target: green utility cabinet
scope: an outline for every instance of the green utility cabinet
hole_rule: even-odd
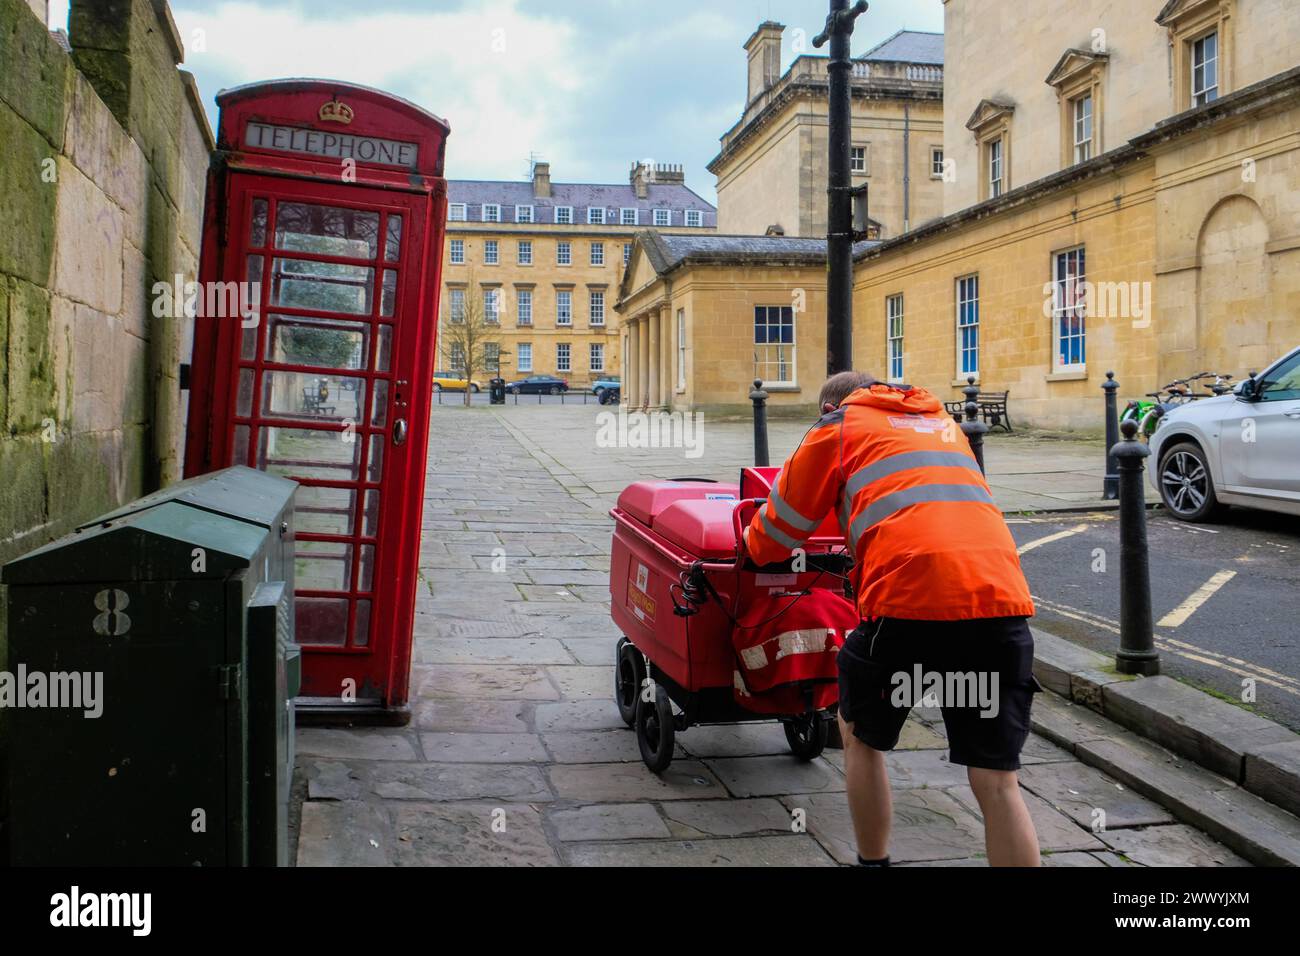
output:
[[[297,483],[252,469],[237,467],[188,480],[138,500],[4,566],[0,578],[8,587],[8,673],[22,680],[24,699],[8,704],[7,845],[13,865],[287,865],[287,809],[293,762],[293,702],[300,682],[299,651],[293,640],[294,497]],[[42,702],[33,692],[43,679],[47,691]]]

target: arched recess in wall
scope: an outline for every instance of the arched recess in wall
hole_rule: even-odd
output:
[[[1253,199],[1236,193],[1219,201],[1208,213],[1202,225],[1197,246],[1199,266],[1196,291],[1198,368],[1185,370],[1189,374],[1200,371],[1229,372],[1239,376],[1264,365],[1273,357],[1269,337],[1272,316],[1271,265],[1266,249],[1270,234],[1263,213]]]

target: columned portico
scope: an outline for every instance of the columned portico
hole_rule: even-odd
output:
[[[665,304],[659,311],[659,319],[661,327],[660,342],[660,381],[661,399],[663,406],[671,410],[673,406],[673,393],[672,364],[674,333],[673,312],[670,304]]]
[[[660,320],[661,309],[651,309],[646,318],[646,323],[648,331],[648,357],[647,408],[658,408],[661,404],[661,382],[660,378],[661,356],[660,343],[661,339]]]
[[[648,320],[647,316],[641,316],[637,322],[638,334],[638,379],[635,408],[644,409],[648,407],[649,384],[649,376],[650,368],[649,361]]]
[[[626,352],[624,364],[625,380],[620,402],[630,408],[636,407],[638,391],[639,370],[638,343],[638,322],[635,317],[626,321]]]

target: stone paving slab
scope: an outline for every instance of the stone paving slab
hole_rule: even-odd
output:
[[[347,767],[360,775],[366,793],[387,800],[452,801],[473,800],[493,800],[527,802],[551,802],[554,798],[540,768],[532,765],[373,762],[349,761]],[[323,770],[330,769],[324,764],[317,764]]]
[[[304,804],[299,839],[297,866],[309,867],[368,866],[390,866],[396,861],[389,854],[396,848],[392,824],[383,808],[363,801],[351,800],[340,802],[322,802],[310,801]]]
[[[741,799],[697,801],[677,801],[661,804],[661,812],[676,837],[731,837],[771,832],[789,833],[793,831],[792,814],[775,798]]]
[[[668,839],[674,835],[653,804],[621,803],[592,805],[569,809],[551,809],[549,816],[550,822],[559,840],[564,842],[648,839]]]
[[[539,736],[532,734],[468,732],[442,732],[420,734],[421,747],[427,760],[436,762],[457,763],[544,763],[549,761],[549,755]]]
[[[451,698],[556,701],[561,696],[543,667],[536,666],[488,665],[467,664],[432,667],[413,665],[413,696],[434,698],[447,697]]]
[[[1196,829],[1182,824],[1138,829],[1117,829],[1101,834],[1101,839],[1129,860],[1143,866],[1249,866],[1248,862]]]
[[[546,768],[547,776],[557,796],[562,799],[582,803],[601,803],[711,798],[725,798],[728,792],[704,764],[690,760],[679,760],[672,763],[667,770],[657,776],[648,772],[644,765],[629,763],[559,764]]]
[[[301,728],[296,735],[296,749],[298,754],[306,756],[317,756],[349,759],[409,761],[419,759],[414,740],[406,733],[376,733],[364,730],[311,728]]]
[[[397,865],[428,867],[466,866],[555,866],[560,862],[547,837],[539,809],[525,804],[465,803],[423,804],[413,803],[393,806]]]
[[[583,731],[549,733],[542,735],[542,741],[555,763],[584,763],[641,762],[641,757],[635,734],[628,728],[609,730]],[[687,756],[679,743],[674,750],[678,758]]]
[[[412,727],[421,730],[445,732],[467,732],[514,733],[527,731],[529,727],[527,713],[530,709],[524,701],[466,700],[421,697],[412,700]]]
[[[814,840],[805,835],[778,836],[682,841],[650,841],[631,843],[593,843],[573,845],[565,848],[565,856],[570,864],[580,866],[636,866],[640,867],[727,866],[779,866],[783,867],[830,866],[833,862]]]
[[[718,776],[733,797],[746,797],[779,795],[792,791],[809,793],[845,791],[844,778],[835,768],[824,760],[803,761],[789,754],[775,756],[761,756],[734,758],[721,758],[706,760],[705,764]]]
[[[1075,820],[1079,825],[1091,828],[1098,818],[1105,829],[1174,823],[1174,817],[1165,809],[1107,776],[1095,768],[1076,762],[1058,764],[1027,766],[1019,773],[1022,786],[1036,794]],[[1105,817],[1097,818],[1098,811],[1103,812]]]
[[[1037,834],[1041,850],[1047,852],[1105,850],[1107,846],[1085,827],[1080,825],[1033,792],[1022,794]],[[974,794],[969,786],[951,788],[946,791],[982,822],[983,817]]]

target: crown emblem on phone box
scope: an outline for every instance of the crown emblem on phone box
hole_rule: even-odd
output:
[[[338,122],[344,124],[350,124],[354,117],[354,108],[336,99],[327,102],[320,107],[319,116],[320,121]]]

